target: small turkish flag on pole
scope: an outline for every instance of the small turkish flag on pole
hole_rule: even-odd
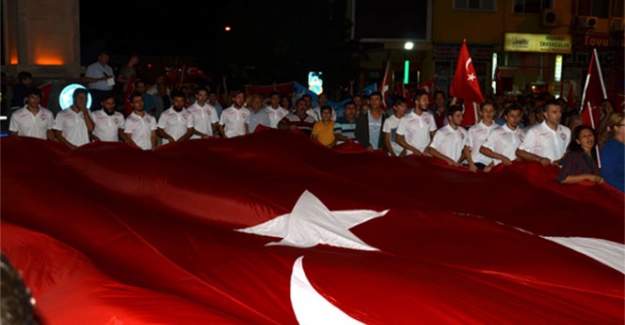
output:
[[[466,40],[463,40],[463,43],[460,52],[455,73],[452,82],[450,92],[451,96],[463,99],[464,103],[465,111],[463,122],[463,126],[473,125],[478,121],[477,108],[483,101],[483,97],[471,58],[466,45]]]
[[[599,61],[597,57],[597,52],[595,48],[593,51],[581,99],[580,113],[582,117],[582,123],[586,125],[590,125],[594,130],[599,123],[600,115],[600,105],[603,100],[607,99],[607,95],[605,86]],[[603,130],[598,130],[599,132],[603,132]]]
[[[379,90],[382,95],[382,104],[385,109],[387,108],[387,103],[389,87],[389,76],[390,62],[387,62],[385,72],[382,83]]]

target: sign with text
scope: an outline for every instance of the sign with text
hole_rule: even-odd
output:
[[[570,35],[533,34],[513,33],[505,33],[504,50],[512,52],[530,52],[551,53],[570,54],[572,51],[572,43]]]

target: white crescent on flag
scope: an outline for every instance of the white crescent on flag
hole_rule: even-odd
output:
[[[312,325],[323,324],[343,324],[347,325],[354,324],[364,324],[349,316],[324,298],[320,293],[316,291],[309,281],[304,271],[302,261],[304,256],[300,256],[295,262],[293,266],[293,270],[291,275],[290,288],[291,303],[298,323],[303,325],[308,324]]]
[[[465,64],[465,68],[468,72],[469,67],[469,63],[470,65],[472,61],[471,57],[470,59],[469,57]]]

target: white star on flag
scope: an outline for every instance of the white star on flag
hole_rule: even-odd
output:
[[[365,243],[348,229],[377,217],[384,216],[389,210],[379,212],[371,210],[355,210],[331,211],[313,194],[306,190],[299,198],[290,214],[282,215],[258,225],[237,230],[237,231],[259,235],[275,237],[281,237],[282,241],[269,243],[266,245],[280,245],[300,247],[304,248],[311,247],[321,244],[350,249],[374,251],[378,249]]]
[[[472,73],[468,75],[468,81],[472,81],[476,79],[476,78],[475,74]]]

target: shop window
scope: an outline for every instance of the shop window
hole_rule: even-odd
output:
[[[467,10],[488,11],[495,11],[496,9],[495,4],[495,0],[454,0],[453,5],[454,9],[459,10]]]
[[[547,9],[551,8],[552,4],[552,0],[514,0],[514,13],[541,13],[543,9]]]

